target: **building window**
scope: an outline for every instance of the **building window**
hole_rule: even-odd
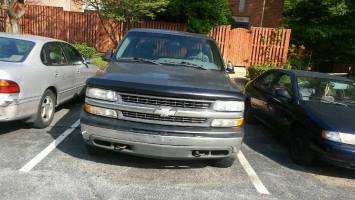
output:
[[[240,13],[245,12],[245,0],[240,0],[239,3],[239,11]]]
[[[250,26],[250,17],[241,17],[233,16],[233,18],[235,22],[235,26],[238,27],[245,28],[249,28]]]

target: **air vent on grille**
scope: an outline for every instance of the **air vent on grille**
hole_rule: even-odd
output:
[[[207,119],[205,118],[200,118],[186,117],[174,116],[166,117],[162,117],[158,115],[152,114],[143,113],[127,111],[122,111],[123,116],[126,117],[140,119],[148,120],[161,121],[173,122],[186,123],[202,123],[206,122]]]
[[[179,107],[183,108],[202,109],[206,109],[210,107],[212,103],[206,102],[192,101],[176,99],[169,99],[159,98],[140,96],[121,94],[121,97],[124,102],[140,104],[152,105],[163,106]]]

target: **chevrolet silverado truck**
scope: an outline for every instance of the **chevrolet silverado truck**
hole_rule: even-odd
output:
[[[89,154],[94,154],[100,152],[104,149],[145,157],[176,160],[187,159],[194,159],[209,160],[213,166],[226,168],[232,166],[243,141],[243,131],[244,97],[236,85],[228,76],[228,70],[225,66],[215,41],[209,37],[195,34],[160,30],[142,29],[135,29],[128,32],[114,53],[106,53],[104,57],[110,61],[109,67],[104,75],[88,79],[85,104],[81,117],[81,131]]]

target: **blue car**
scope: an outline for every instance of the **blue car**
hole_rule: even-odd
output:
[[[340,77],[321,73],[301,71],[285,70],[271,70],[263,74],[254,80],[247,84],[245,91],[246,98],[245,109],[245,117],[246,121],[251,123],[260,122],[280,133],[288,139],[289,145],[289,153],[291,158],[295,163],[303,165],[309,165],[313,164],[318,160],[322,160],[335,165],[347,168],[355,169],[355,81]]]

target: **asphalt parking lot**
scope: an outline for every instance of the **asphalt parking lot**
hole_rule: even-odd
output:
[[[72,127],[78,119],[83,101],[77,100],[68,103],[57,110],[54,121],[50,127],[42,130],[33,129],[22,122],[0,123],[0,199],[350,199],[355,196],[355,171],[343,169],[327,165],[322,163],[312,168],[300,167],[292,163],[287,156],[287,147],[277,136],[261,125],[245,125],[246,135],[242,151],[233,167],[226,169],[214,168],[203,162],[187,161],[169,161],[140,158],[109,152],[101,157],[94,157],[87,155],[81,136],[79,128]],[[37,161],[28,171],[21,170],[33,160]],[[64,132],[68,135],[57,147],[56,143]],[[57,148],[47,148],[53,143]],[[39,153],[42,158],[38,160]]]

